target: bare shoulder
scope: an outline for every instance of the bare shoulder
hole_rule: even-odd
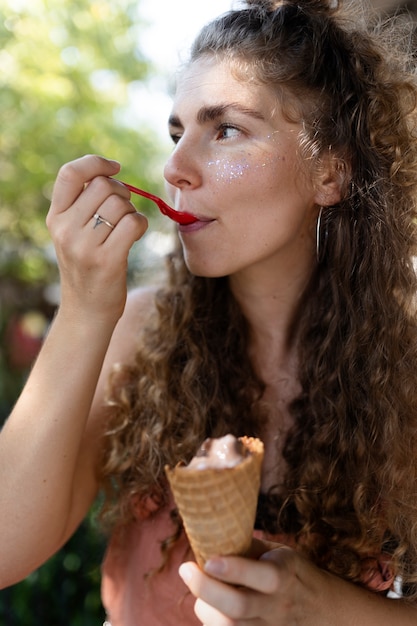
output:
[[[155,312],[155,297],[159,287],[155,286],[146,286],[137,288],[129,292],[123,317],[127,316],[132,319],[132,322],[136,317],[139,324],[145,319],[146,319]]]
[[[153,286],[149,287],[136,288],[129,293],[126,303],[125,310],[116,327],[111,341],[106,359],[107,363],[111,361],[125,362],[130,360],[134,354],[142,331],[156,311],[155,304],[155,297],[158,287]]]
[[[137,350],[141,332],[155,312],[155,295],[158,287],[147,287],[145,288],[138,288],[129,293],[123,315],[116,326],[105,357],[97,387],[90,416],[90,424],[96,424],[102,422],[104,415],[105,398],[110,374],[115,366],[119,364],[128,364],[133,361]]]
[[[106,398],[110,373],[116,365],[131,362],[135,355],[141,331],[155,311],[155,296],[157,288],[147,287],[136,289],[129,293],[124,312],[115,329],[106,354],[92,404],[89,417],[84,434],[79,460],[79,470],[84,485],[91,484],[90,493],[95,493],[98,487],[96,470],[99,459],[103,431],[105,427],[107,417]]]

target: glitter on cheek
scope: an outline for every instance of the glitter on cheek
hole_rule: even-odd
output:
[[[246,162],[238,162],[225,159],[216,159],[207,163],[208,168],[216,168],[216,177],[217,181],[230,181],[235,180],[240,178],[244,175],[245,171],[250,168],[250,164]]]
[[[285,157],[278,157],[278,159],[268,158],[259,163],[251,163],[246,160],[242,161],[235,161],[227,159],[220,159],[212,160],[207,162],[207,167],[216,169],[215,175],[218,182],[230,182],[243,177],[246,172],[267,168],[267,166],[276,164],[276,160],[285,160]]]

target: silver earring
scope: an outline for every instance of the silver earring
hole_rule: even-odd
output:
[[[316,253],[317,263],[319,264],[323,261],[326,245],[328,233],[326,228],[324,235],[324,240],[322,244],[322,240],[321,231],[322,221],[323,207],[320,208],[317,220],[316,229]]]

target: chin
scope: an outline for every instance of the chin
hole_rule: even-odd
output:
[[[208,278],[222,278],[228,276],[228,274],[226,273],[222,273],[203,271],[194,271],[190,268],[188,268],[191,274],[197,277]]]
[[[190,262],[186,257],[185,263],[190,273],[195,276],[209,278],[219,278],[224,277],[228,275],[228,273],[220,270],[220,268],[214,268],[208,264],[194,263]]]

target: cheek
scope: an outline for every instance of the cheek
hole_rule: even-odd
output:
[[[207,164],[207,171],[211,178],[217,182],[215,183],[227,185],[241,180],[254,168],[245,156],[240,159],[236,160],[221,158],[209,161]]]
[[[277,182],[277,180],[282,174],[281,170],[286,168],[286,159],[285,155],[267,155],[262,157],[245,154],[237,158],[219,158],[208,161],[206,165],[206,169],[207,173],[217,189],[221,189],[223,192],[227,190],[240,189],[246,184],[251,185],[256,185],[252,190],[259,186],[265,187],[273,187]]]
[[[242,210],[247,200],[251,199],[255,188],[254,164],[245,156],[238,158],[217,158],[207,161],[205,171],[205,178],[212,203],[223,210],[230,209],[237,206]]]

